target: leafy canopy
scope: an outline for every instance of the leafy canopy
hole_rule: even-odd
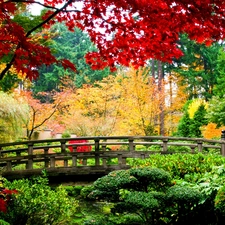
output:
[[[161,0],[157,1],[149,0],[101,0],[97,1],[77,0],[44,0],[43,3],[34,0],[28,1],[8,1],[0,0],[0,17],[1,21],[0,32],[1,39],[0,46],[0,59],[5,59],[7,64],[0,74],[0,80],[4,77],[7,72],[12,66],[26,74],[31,79],[38,76],[37,67],[43,64],[50,65],[53,63],[60,63],[66,68],[70,68],[75,71],[75,66],[66,59],[58,60],[52,54],[49,48],[43,44],[32,39],[32,37],[37,30],[43,27],[49,29],[51,25],[57,22],[65,22],[70,31],[77,27],[86,31],[97,47],[98,51],[87,54],[86,59],[93,69],[100,69],[108,66],[113,70],[118,63],[127,66],[131,63],[137,67],[144,65],[147,59],[154,58],[164,61],[171,61],[174,57],[178,58],[183,54],[178,47],[177,42],[180,33],[187,33],[190,38],[206,45],[210,45],[212,41],[224,39],[224,0],[201,0],[195,1],[173,0]],[[40,22],[31,27],[27,25],[24,27],[14,20],[14,16],[16,15],[21,4],[27,9],[31,6],[42,5],[47,11]],[[26,16],[32,21],[32,17],[27,14],[23,14]],[[48,39],[48,35],[43,35],[43,40]]]

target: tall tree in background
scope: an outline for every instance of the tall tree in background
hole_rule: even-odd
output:
[[[123,91],[121,97],[123,109],[121,109],[121,115],[123,119],[123,124],[128,130],[123,133],[129,133],[132,135],[155,135],[160,133],[161,124],[160,115],[165,108],[164,101],[165,98],[164,93],[163,79],[160,90],[158,84],[154,78],[149,79],[149,73],[151,72],[144,68],[143,69],[135,70],[134,68],[130,68],[119,76],[121,80],[120,84]]]
[[[87,62],[95,69],[101,69],[109,66],[113,70],[120,64],[126,66],[133,64],[136,68],[145,65],[146,60],[153,58],[162,61],[172,62],[174,57],[178,58],[182,55],[182,51],[178,47],[177,43],[180,33],[187,33],[190,39],[208,45],[212,42],[224,39],[225,34],[224,29],[224,0],[187,1],[179,0],[162,0],[158,1],[130,0],[114,0],[110,1],[106,0],[93,1],[79,0],[67,0],[63,2],[60,0],[45,0],[41,3],[34,0],[30,1],[8,1],[0,0],[0,7],[1,9],[0,14],[1,23],[0,30],[0,35],[2,39],[0,43],[0,59],[6,59],[6,66],[0,73],[0,80],[4,77],[11,67],[16,68],[17,72],[21,72],[31,79],[38,77],[38,68],[43,64],[48,66],[54,63],[62,64],[65,68],[69,68],[75,71],[76,69],[72,63],[65,59],[58,60],[47,47],[40,42],[33,41],[32,37],[38,29],[44,26],[48,28],[53,24],[57,22],[64,22],[71,31],[77,26],[88,33],[92,42],[96,45],[98,50],[90,53],[86,55]],[[27,10],[29,6],[41,5],[48,10],[39,24],[35,24],[28,30],[13,20],[18,8],[22,3]],[[49,38],[46,35],[42,40]]]
[[[42,66],[39,70],[40,77],[36,80],[35,80],[33,88],[35,92],[44,91],[50,91],[54,90],[59,91],[63,83],[64,78],[71,79],[74,83],[77,88],[78,88],[85,84],[93,83],[94,81],[98,81],[109,75],[109,69],[100,70],[92,70],[86,62],[84,57],[88,52],[93,51],[97,51],[87,34],[86,34],[76,27],[74,32],[68,30],[64,24],[57,23],[50,30],[53,35],[53,41],[50,45],[51,48],[55,57],[59,60],[63,58],[66,58],[76,65],[76,72],[69,70],[65,70],[62,66],[55,64],[48,66]]]
[[[66,102],[68,106],[68,112],[66,115],[62,116],[62,120],[66,128],[70,133],[74,133],[80,136],[94,135],[96,136],[101,135],[105,136],[114,134],[117,132],[116,125],[120,120],[119,116],[122,105],[120,104],[120,100],[121,86],[117,85],[116,81],[114,76],[109,76],[101,81],[97,81],[92,85],[85,85],[80,89],[77,90],[67,97]]]
[[[189,95],[189,99],[196,98],[203,98],[208,101],[213,95],[213,91],[215,86],[218,82],[217,78],[219,74],[217,68],[217,58],[221,48],[222,44],[216,43],[209,47],[198,43],[189,39],[187,35],[184,34],[180,36],[179,44],[181,49],[184,54],[180,59],[174,59],[173,64],[167,66],[169,69],[178,73],[183,77],[183,82],[187,84],[187,92]]]
[[[218,53],[216,68],[218,75],[216,78],[217,78],[217,83],[214,88],[214,95],[218,96],[218,97],[223,99],[225,95],[225,63],[225,53],[223,48],[222,47]]]
[[[206,103],[200,99],[194,99],[194,100],[187,102],[185,106],[184,107],[184,113],[178,125],[178,129],[177,130],[176,135],[184,137],[203,137],[202,132],[202,127],[208,124],[208,121],[206,117],[206,112],[207,114],[206,107]]]
[[[186,85],[183,84],[183,78],[179,74],[174,72],[171,72],[167,74],[165,85],[166,85],[165,92],[165,99],[166,111],[165,120],[166,134],[168,135],[172,135],[177,129],[177,128],[179,121],[182,117],[182,110],[184,106],[188,99],[188,96],[186,92]]]

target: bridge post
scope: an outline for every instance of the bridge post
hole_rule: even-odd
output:
[[[163,143],[162,150],[164,152],[166,152],[168,148],[167,145],[168,147],[168,139],[166,138],[167,139],[163,139]]]
[[[129,143],[129,151],[134,151],[135,149],[134,143],[134,139],[132,138],[130,138],[128,139]]]
[[[118,165],[121,166],[124,164],[124,160],[123,159],[122,154],[118,154]]]
[[[77,156],[73,154],[72,157],[72,166],[75,167],[77,166]]]
[[[198,150],[200,153],[201,151],[202,153],[203,147],[202,145],[203,145],[202,141],[199,141],[197,142],[198,146]]]
[[[49,166],[49,160],[47,156],[45,156],[45,168],[48,168]],[[45,147],[44,150],[44,154],[47,155],[49,150],[49,147]]]
[[[95,143],[95,165],[98,166],[100,165],[99,152],[99,148],[100,150],[99,146],[99,142],[100,142],[99,138],[95,138],[97,139],[94,139]]]
[[[61,153],[65,153],[66,151],[66,141],[65,140],[61,140]]]
[[[28,155],[31,156],[33,155],[33,143],[31,142],[29,143],[28,144]],[[28,158],[27,169],[33,169],[33,158]]]
[[[225,130],[222,130],[221,135],[221,141],[223,141],[221,144],[221,155],[224,156],[225,156],[225,141],[224,143],[225,139]]]

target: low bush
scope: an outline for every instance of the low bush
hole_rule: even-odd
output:
[[[8,204],[8,208],[7,213],[2,213],[0,217],[11,225],[47,225],[49,224],[54,225],[58,224],[67,225],[72,224],[72,219],[78,205],[78,201],[73,198],[70,198],[64,187],[60,186],[53,190],[48,184],[48,178],[39,177],[28,180],[28,179],[15,180],[12,182],[6,181],[4,186],[10,189],[16,189],[18,192],[17,196]]]

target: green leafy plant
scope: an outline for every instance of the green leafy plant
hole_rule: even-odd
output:
[[[215,199],[215,207],[224,217],[225,215],[225,185],[223,185],[218,191],[216,196]]]
[[[152,155],[148,158],[144,159],[129,159],[128,162],[132,167],[148,167],[159,168],[165,170],[169,172],[173,178],[178,178],[178,179],[186,177],[191,183],[191,179],[197,180],[196,178],[207,172],[211,172],[215,166],[222,166],[225,162],[225,158],[220,155],[210,153],[206,155],[201,153],[193,154],[188,154],[174,153],[176,154],[166,155],[156,154]]]
[[[0,219],[0,225],[11,225],[9,223],[5,221]]]
[[[84,189],[86,199],[102,201],[112,202],[111,213],[105,221],[109,222],[105,224],[137,224],[142,225],[148,224],[159,225],[168,223],[173,224],[178,221],[183,221],[190,215],[197,215],[195,212],[199,203],[201,202],[202,196],[201,192],[197,189],[190,187],[192,186],[186,187],[179,185],[175,185],[170,174],[164,170],[156,168],[143,167],[145,168],[134,168],[127,170],[114,171],[94,182],[92,186]],[[88,224],[100,224],[103,218],[95,217],[85,223]],[[134,223],[128,222],[127,217],[128,215],[135,218]],[[116,215],[118,217],[117,221],[113,219]],[[193,220],[196,217],[192,216]]]
[[[39,177],[28,180],[28,179],[15,180],[12,182],[6,181],[5,185],[11,189],[15,189],[18,190],[18,194],[12,203],[9,204],[8,208],[8,212],[5,214],[3,219],[8,222],[12,225],[31,225],[64,224],[72,224],[72,219],[71,219],[75,212],[78,205],[78,201],[73,198],[70,198],[64,187],[60,186],[53,190],[48,184],[48,179],[44,177]]]

